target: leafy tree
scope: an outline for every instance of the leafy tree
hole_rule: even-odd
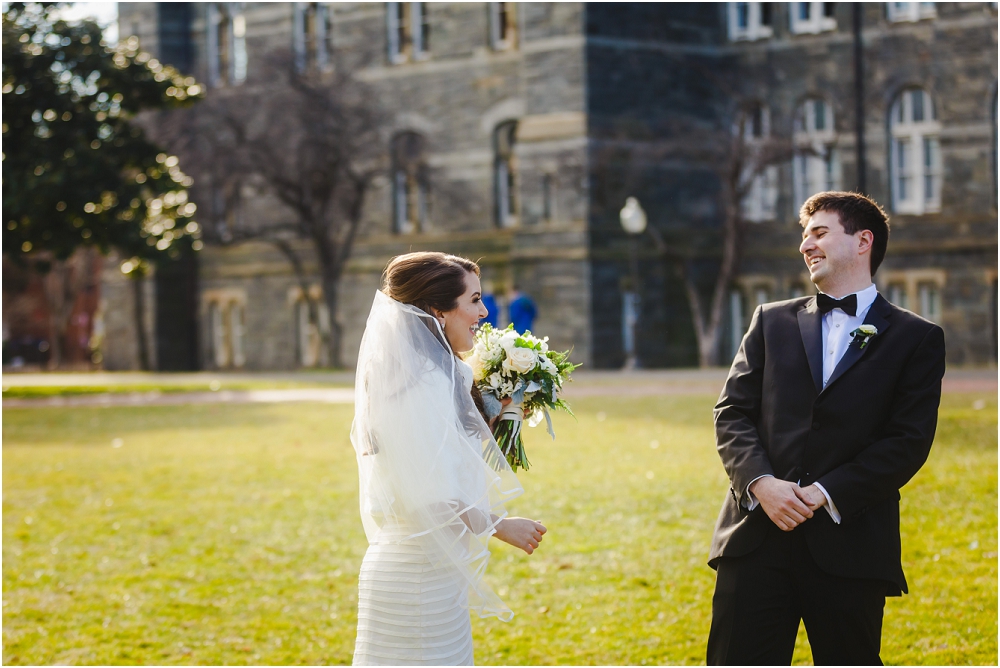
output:
[[[90,21],[71,23],[59,18],[59,3],[9,3],[2,17],[3,248],[4,258],[46,269],[54,262],[64,262],[81,247],[95,247],[105,254],[114,247],[130,258],[122,266],[139,278],[147,262],[183,242],[199,247],[200,228],[193,218],[196,209],[186,190],[193,181],[181,171],[177,157],[169,155],[147,138],[141,128],[131,121],[139,112],[184,106],[203,94],[196,81],[140,52],[134,37],[111,49],[104,43],[99,25]]]

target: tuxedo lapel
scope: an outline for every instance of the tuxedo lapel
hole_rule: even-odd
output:
[[[891,308],[881,295],[878,295],[870,308],[863,324],[876,326],[878,334],[870,340],[865,347],[861,348],[852,341],[849,345],[844,355],[834,370],[823,392],[827,389],[839,378],[856,363],[860,360],[872,345],[876,339],[883,335],[888,328],[890,324],[886,317]]]
[[[822,392],[822,315],[818,308],[816,298],[812,298],[804,308],[797,313],[799,330],[805,350],[811,374],[817,393]]]

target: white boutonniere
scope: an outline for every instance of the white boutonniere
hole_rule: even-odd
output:
[[[878,330],[874,325],[864,324],[851,332],[850,334],[853,340],[852,343],[856,343],[859,349],[864,349],[871,339],[878,335]]]

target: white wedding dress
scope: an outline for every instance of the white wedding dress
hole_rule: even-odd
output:
[[[358,623],[354,665],[473,665],[473,650],[470,611],[509,620],[513,614],[482,579],[490,556],[487,544],[498,521],[506,515],[503,502],[523,492],[471,399],[472,370],[453,355],[436,320],[416,307],[402,304],[377,292],[360,350],[356,382],[355,418],[351,434],[359,465],[361,514],[369,544],[359,576]]]

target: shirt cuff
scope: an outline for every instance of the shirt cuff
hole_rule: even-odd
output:
[[[825,496],[827,503],[825,507],[833,520],[837,524],[841,524],[841,516],[827,490],[819,483],[815,482],[814,484],[822,493]]]
[[[751,491],[749,490],[753,483],[762,478],[767,477],[775,477],[770,474],[764,474],[766,475],[759,476],[750,482],[747,486],[744,498],[744,506],[748,511],[752,511],[760,504]]]

